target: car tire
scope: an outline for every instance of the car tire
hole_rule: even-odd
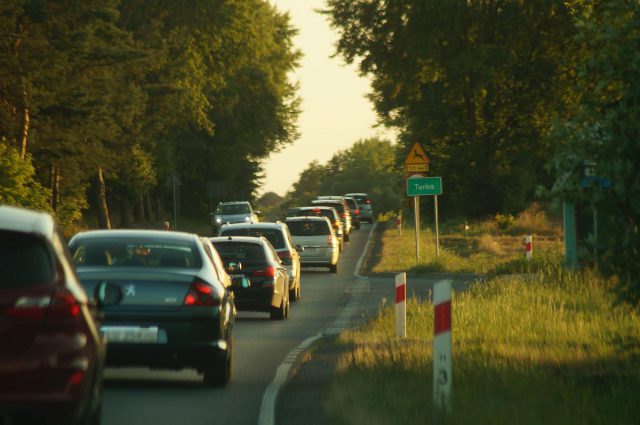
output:
[[[209,387],[225,387],[230,381],[232,376],[233,354],[233,339],[230,338],[225,356],[217,359],[210,365],[203,367],[203,380],[205,385]]]
[[[270,319],[273,320],[284,320],[286,317],[287,312],[286,311],[286,302],[287,300],[283,298],[283,299],[279,307],[271,307],[270,315]]]
[[[344,240],[348,242],[350,239],[350,234],[348,233],[344,235]]]
[[[294,288],[294,289],[289,292],[289,296],[290,300],[295,302],[299,301],[300,297],[301,290],[300,287],[300,282],[299,280],[297,284]]]
[[[329,265],[329,269],[331,273],[337,273],[338,269],[338,267],[337,263],[335,264]]]

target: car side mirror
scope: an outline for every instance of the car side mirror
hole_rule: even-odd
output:
[[[296,245],[296,250],[300,252],[304,252],[304,250],[305,250],[303,245]]]
[[[100,308],[106,306],[114,305],[119,304],[122,300],[124,295],[122,290],[119,286],[107,283],[108,282],[102,282],[95,288],[94,298],[95,298],[97,307]]]
[[[232,288],[235,289],[246,289],[250,287],[251,287],[251,283],[249,279],[245,276],[236,276],[232,278]]]

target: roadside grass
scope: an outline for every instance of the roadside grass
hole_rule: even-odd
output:
[[[387,227],[382,237],[382,251],[379,262],[371,267],[370,273],[414,272],[419,273],[448,272],[457,273],[498,274],[531,273],[558,265],[563,248],[562,234],[559,225],[548,218],[535,204],[528,210],[516,217],[504,216],[499,215],[490,220],[467,224],[468,228],[463,227],[464,223],[456,222],[443,224],[441,231],[439,256],[435,256],[435,235],[431,228],[420,229],[419,242],[420,261],[416,261],[414,228],[405,225],[400,235],[396,228]],[[525,260],[524,235],[533,235],[533,257],[531,261]]]
[[[593,271],[572,272],[550,267],[546,272],[524,277],[498,277],[453,296],[453,411],[442,423],[458,424],[527,425],[638,424],[640,410],[640,315],[624,305],[616,305],[611,282],[603,280]],[[380,314],[361,327],[343,332],[334,342],[344,350],[327,395],[327,408],[333,424],[401,424],[432,423],[432,360],[433,308],[431,303],[409,299],[407,310],[408,339],[395,338],[393,308],[380,308]]]

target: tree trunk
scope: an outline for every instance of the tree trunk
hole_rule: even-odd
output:
[[[98,224],[100,229],[111,229],[111,226],[108,208],[106,198],[106,193],[104,180],[103,176],[103,172],[101,167],[99,167],[96,179],[96,197],[98,213]]]
[[[143,197],[143,195],[141,194],[137,196],[136,202],[134,206],[134,214],[135,222],[138,223],[144,223],[146,222],[145,217],[145,207]]]
[[[149,192],[150,191],[145,191],[144,195],[143,196],[144,203],[145,209],[144,207],[145,217],[146,221],[150,223],[155,222],[154,211],[152,205],[151,196]]]
[[[121,198],[120,223],[120,227],[127,228],[131,226],[131,221],[130,216],[131,214],[130,209],[131,211],[130,201],[127,195],[123,194]]]
[[[49,205],[54,212],[57,211],[57,206],[60,200],[60,175],[58,170],[55,165],[52,164],[50,168],[50,196]]]
[[[23,109],[22,134],[22,138],[20,147],[21,151],[21,158],[23,161],[26,157],[27,148],[27,144],[29,132],[30,119],[29,110],[27,106],[27,96],[26,89],[24,89],[23,94]]]

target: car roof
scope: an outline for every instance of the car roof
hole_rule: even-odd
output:
[[[52,238],[56,226],[55,221],[52,216],[46,213],[34,211],[22,208],[4,205],[0,205],[0,229],[28,233],[37,234],[48,238]]]
[[[307,221],[311,220],[318,221],[325,221],[329,223],[330,223],[329,219],[327,217],[323,216],[297,216],[293,217],[287,217],[286,221]]]
[[[368,194],[363,192],[357,192],[353,193],[347,193],[343,196],[368,196]]]
[[[223,223],[222,226],[223,229],[244,228],[254,228],[258,227],[267,228],[273,228],[282,229],[286,223],[280,222],[259,222],[257,223]]]
[[[221,202],[217,205],[226,205],[243,204],[250,204],[250,202],[248,201],[224,201],[226,202]]]
[[[199,239],[198,235],[191,233],[176,231],[155,230],[143,229],[111,229],[109,230],[93,230],[81,232],[76,234],[72,239],[82,239],[87,237],[94,238],[103,238],[134,237],[159,238],[167,240],[188,240]]]
[[[269,241],[264,237],[242,236],[218,236],[216,237],[211,237],[207,238],[213,243],[220,242],[236,242],[251,243],[263,245]]]

